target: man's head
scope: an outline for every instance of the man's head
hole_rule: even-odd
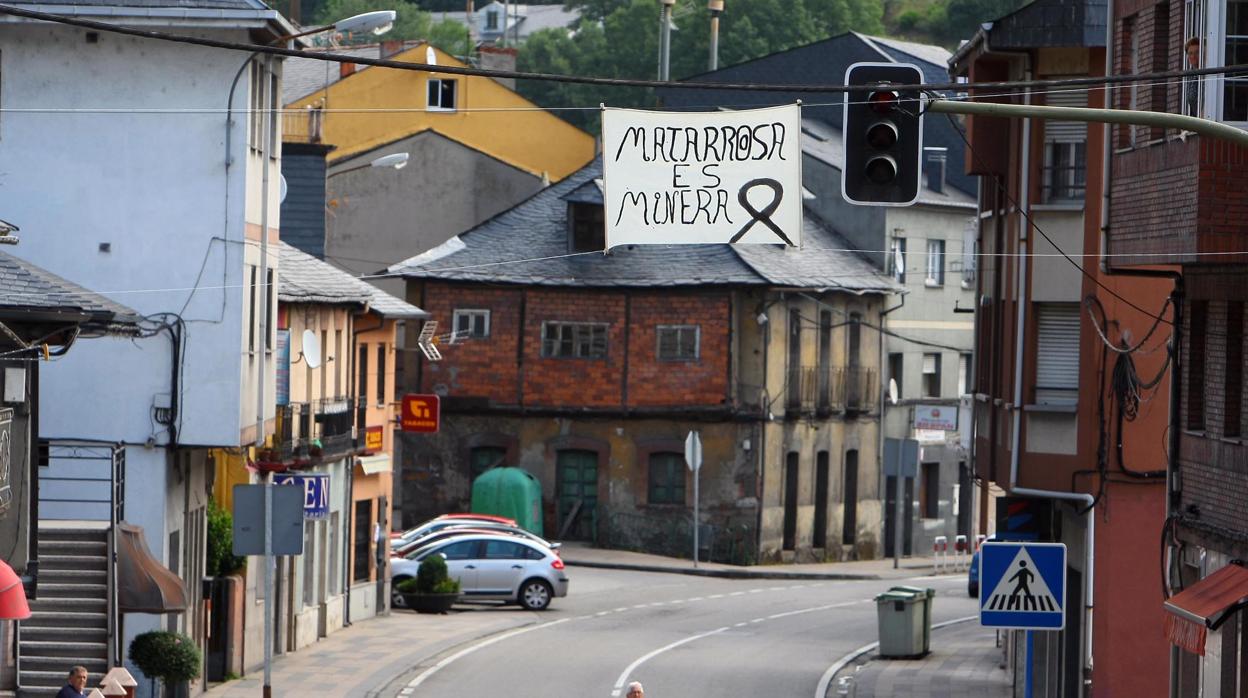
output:
[[[626,694],[627,698],[644,698],[644,689],[641,683],[635,681],[630,683]]]
[[[68,683],[80,692],[84,692],[88,679],[88,672],[86,668],[82,666],[75,666],[68,672]]]
[[[1188,65],[1189,68],[1195,68],[1200,66],[1200,39],[1197,37],[1191,37],[1185,44],[1185,52]]]

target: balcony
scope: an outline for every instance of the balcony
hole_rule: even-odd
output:
[[[355,430],[356,411],[354,407],[354,400],[347,398],[330,398],[316,401],[313,405],[317,432],[312,445],[314,453],[318,440],[323,460],[327,460],[356,451]]]
[[[322,109],[309,106],[301,111],[285,111],[282,115],[282,142],[303,143],[321,143],[323,135],[323,124],[324,114]]]
[[[854,414],[873,410],[877,404],[876,371],[872,369],[849,367],[830,368],[816,367],[800,367],[789,371],[786,393],[786,413],[791,417],[813,414],[824,417],[834,413]]]
[[[363,428],[360,429],[360,443],[357,444],[355,424],[363,421],[363,411],[355,408],[353,400],[342,398],[320,400],[312,403],[293,403],[277,406],[275,432],[268,447],[260,449],[257,455],[257,466],[263,470],[276,471],[303,467],[330,460],[334,460],[362,448]]]

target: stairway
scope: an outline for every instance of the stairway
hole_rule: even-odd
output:
[[[37,599],[31,602],[32,617],[20,623],[18,671],[19,679],[19,698],[41,698],[54,696],[66,682],[69,669],[75,665],[85,666],[89,673],[88,686],[97,686],[109,668],[108,647],[108,528],[106,523],[59,521],[39,524]]]

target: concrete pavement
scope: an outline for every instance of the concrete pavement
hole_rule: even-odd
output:
[[[919,660],[883,659],[872,651],[852,662],[834,676],[827,694],[828,698],[846,695],[862,698],[905,696],[909,698],[1005,698],[1012,695],[1010,677],[1004,668],[1005,662],[1003,650],[997,646],[995,631],[972,621],[947,626],[933,631],[931,654]],[[852,676],[856,692],[844,694],[836,692],[838,679]]]

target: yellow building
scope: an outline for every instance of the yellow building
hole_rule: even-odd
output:
[[[336,146],[330,157],[330,165],[428,129],[528,173],[557,182],[586,164],[594,157],[595,137],[553,115],[491,78],[410,71],[374,67],[343,69],[330,65],[333,80],[327,87],[305,94],[287,104],[286,140],[313,140]],[[391,60],[426,64],[431,51],[439,66],[469,67],[450,55],[428,45],[422,44],[387,57]],[[325,74],[324,63],[308,66]],[[296,80],[292,85],[316,85]],[[289,69],[301,70],[296,62]]]

